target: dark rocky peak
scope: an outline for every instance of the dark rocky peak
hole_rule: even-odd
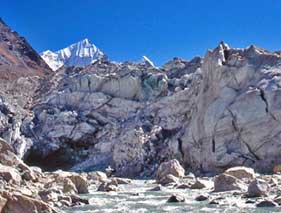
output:
[[[1,71],[3,75],[5,70],[5,77],[8,77],[8,79],[12,79],[17,78],[23,76],[42,76],[46,74],[50,74],[52,72],[48,66],[44,61],[31,46],[24,37],[21,37],[18,33],[14,31],[1,19],[0,24],[0,63],[4,66],[0,67],[0,71]]]

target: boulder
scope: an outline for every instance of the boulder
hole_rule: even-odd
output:
[[[274,198],[274,202],[278,204],[280,207],[281,203],[281,196],[278,196]]]
[[[180,184],[178,187],[177,185],[177,189],[190,189],[190,184],[182,183],[184,184]]]
[[[79,194],[85,194],[89,193],[88,187],[88,183],[86,179],[81,175],[77,174],[75,174],[70,176],[69,175],[69,179],[72,181],[76,188]]]
[[[7,200],[5,205],[2,210],[2,212],[9,213],[14,213],[33,212],[56,213],[59,212],[50,206],[46,203],[42,201],[32,198],[22,195],[16,194],[12,194],[5,192],[1,192],[1,196]]]
[[[125,178],[121,178],[116,177],[112,178],[112,181],[114,181],[118,184],[129,184],[133,181],[131,179]]]
[[[163,189],[164,188],[160,185],[157,186],[152,188],[147,191],[162,191]]]
[[[3,210],[8,200],[5,198],[1,196],[0,197],[0,212],[3,212]]]
[[[269,186],[266,181],[260,179],[256,179],[250,183],[248,187],[248,189],[246,195],[248,197],[257,197],[266,196],[267,193],[269,189]]]
[[[108,177],[107,177],[106,173],[98,171],[94,171],[96,172],[91,172],[87,173],[87,179],[96,181],[100,182],[104,182],[108,181]]]
[[[14,168],[7,166],[0,165],[0,177],[2,177],[5,181],[10,182],[16,184],[20,184],[21,180],[21,176],[18,171]]]
[[[179,195],[172,195],[172,197],[171,195],[167,201],[169,203],[181,202],[185,202],[185,198],[183,196]]]
[[[177,178],[184,177],[185,173],[185,171],[184,169],[176,159],[174,159],[167,162],[161,163],[157,170],[156,175],[156,180],[159,181],[164,177],[166,177],[168,175],[172,175]]]
[[[204,183],[197,179],[195,182],[190,185],[190,189],[202,189],[206,187],[206,185]]]
[[[89,204],[89,200],[85,198],[81,198],[80,196],[72,194],[73,195],[70,195],[71,200],[73,205],[84,204]]]
[[[51,189],[47,190],[42,190],[38,192],[38,194],[43,201],[47,203],[50,202],[57,202],[58,200],[58,193],[55,192]]]
[[[78,191],[76,187],[72,181],[68,178],[66,178],[64,179],[63,188],[63,192],[66,193],[73,194],[78,193]]]
[[[159,180],[156,182],[162,185],[173,184],[177,184],[179,182],[179,178],[176,177],[170,174],[167,175],[163,177]]]
[[[118,191],[118,185],[114,184],[110,182],[108,183],[103,183],[99,185],[101,186],[99,186],[97,191],[109,192],[114,191]]]
[[[254,170],[252,168],[244,167],[232,167],[234,168],[227,169],[224,173],[235,177],[241,180],[246,179],[250,180],[254,179],[256,175],[255,174]]]
[[[256,204],[257,207],[274,207],[278,206],[278,204],[271,200],[263,200]]]
[[[203,201],[208,200],[208,197],[210,196],[206,195],[200,195],[195,198],[196,201]]]
[[[216,176],[214,180],[214,192],[220,192],[236,190],[246,190],[247,188],[244,182],[243,182],[237,178],[233,176],[225,174],[221,174],[217,176]]]

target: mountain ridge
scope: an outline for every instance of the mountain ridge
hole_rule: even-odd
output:
[[[73,66],[84,67],[93,63],[95,60],[100,59],[104,57],[104,53],[93,44],[89,41],[90,40],[86,38],[82,40],[72,44],[64,48],[54,52],[50,50],[47,50],[41,53],[41,56],[45,61],[51,68],[54,72],[63,66]]]

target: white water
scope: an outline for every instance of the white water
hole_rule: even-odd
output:
[[[201,213],[214,212],[222,212],[226,213],[239,212],[255,212],[260,213],[281,212],[281,208],[257,208],[252,204],[246,204],[244,199],[233,196],[226,197],[223,205],[211,205],[207,203],[210,201],[205,201],[201,202],[195,201],[195,197],[203,193],[207,193],[206,190],[175,189],[164,188],[162,191],[148,191],[157,185],[153,184],[153,181],[135,180],[132,184],[124,185],[119,185],[120,191],[116,192],[99,192],[92,190],[90,194],[82,196],[85,197],[90,198],[90,205],[81,206],[72,208],[62,209],[68,213],[122,213],[126,212],[133,213],[157,213],[170,212],[174,213],[189,212],[197,212]],[[167,199],[173,194],[178,194],[183,196],[186,198],[186,202],[182,203],[166,203]]]

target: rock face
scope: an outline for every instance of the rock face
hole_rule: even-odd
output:
[[[185,160],[194,170],[207,171],[220,171],[224,168],[240,165],[247,165],[252,167],[256,167],[259,171],[269,172],[274,164],[280,159],[280,148],[279,144],[280,130],[280,97],[280,64],[281,58],[279,53],[272,53],[260,48],[253,46],[243,49],[231,49],[226,44],[222,43],[215,49],[206,53],[202,67],[202,81],[200,85],[199,93],[195,100],[196,105],[192,113],[192,118],[188,126],[182,139],[185,152]]]
[[[209,172],[213,173],[222,172],[229,167],[238,166],[245,166],[252,167],[261,172],[269,172],[279,161],[279,139],[280,125],[278,125],[280,113],[279,106],[279,81],[281,57],[279,53],[272,53],[254,46],[243,49],[232,49],[222,42],[216,49],[208,51],[204,59],[196,58],[189,62],[176,58],[159,68],[145,64],[121,63],[99,60],[91,65],[84,68],[65,68],[56,73],[52,80],[52,88],[40,102],[33,107],[34,118],[30,124],[32,128],[28,134],[34,143],[27,160],[41,162],[42,167],[71,169],[75,171],[87,171],[111,166],[118,175],[130,176],[147,175],[153,174],[161,163],[173,159],[178,159],[185,168],[197,173]],[[229,171],[242,175],[247,174],[251,175],[250,171],[240,171]],[[49,160],[48,165],[44,165],[45,159]]]
[[[50,76],[52,75],[52,72],[48,66],[44,61],[29,44],[25,39],[12,30],[0,19],[0,137],[5,139],[10,145],[12,145],[19,157],[23,157],[32,144],[32,139],[30,139],[24,134],[24,130],[29,127],[28,123],[32,118],[31,106],[35,103],[35,97],[39,94],[39,90],[48,88]]]
[[[271,172],[274,166],[280,164],[280,131],[280,94],[281,56],[279,52],[272,52],[253,46],[243,49],[234,49],[221,42],[216,49],[207,52],[204,58],[197,57],[190,61],[175,58],[161,67],[155,67],[150,63],[112,62],[104,58],[99,58],[86,67],[64,67],[50,76],[48,67],[26,42],[13,32],[1,21],[1,48],[14,57],[1,56],[0,72],[6,68],[33,66],[36,71],[17,74],[6,88],[3,81],[0,102],[0,134],[15,150],[18,156],[25,158],[26,162],[34,164],[48,170],[67,169],[74,171],[87,171],[112,167],[115,175],[132,176],[149,176],[154,174],[161,163],[174,159],[178,160],[184,168],[196,173],[217,173],[234,166],[245,166],[254,168],[260,172]],[[229,171],[234,177],[252,175],[250,171]],[[19,54],[26,65],[16,63],[16,59],[8,62],[8,58],[16,58]]]

